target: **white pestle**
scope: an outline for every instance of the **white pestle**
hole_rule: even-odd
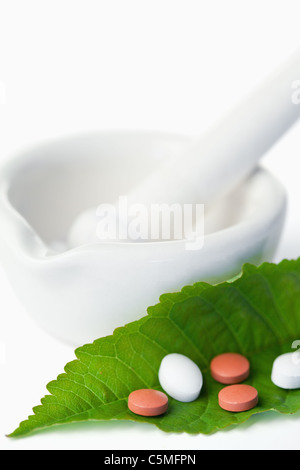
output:
[[[168,204],[179,203],[201,203],[205,204],[213,201],[229,192],[253,171],[259,160],[288,129],[295,123],[300,116],[300,106],[293,102],[293,84],[296,80],[300,80],[300,50],[260,86],[221,120],[208,132],[203,136],[194,140],[191,145],[187,147],[183,155],[174,156],[169,159],[127,194],[127,204],[143,204],[147,206],[153,203],[164,203]],[[95,228],[98,220],[95,207],[79,215],[70,230],[69,237],[69,244],[70,248],[83,244],[99,242]]]
[[[186,150],[184,154],[168,160],[165,164],[134,188],[128,195],[128,203],[184,203],[208,203],[221,196],[239,184],[256,166],[259,160],[288,129],[293,125],[300,116],[300,106],[292,102],[293,91],[292,83],[300,79],[300,50],[293,57],[241,103],[220,121],[207,133],[202,137],[195,140]],[[198,200],[193,200],[196,194]]]

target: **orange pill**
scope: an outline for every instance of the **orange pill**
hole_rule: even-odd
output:
[[[217,381],[223,384],[236,384],[241,382],[247,379],[249,375],[250,371],[250,364],[247,358],[239,354],[235,353],[226,353],[220,355],[216,357],[212,360],[210,365],[211,373],[212,377]]]
[[[141,389],[133,392],[129,395],[128,402],[128,408],[134,413],[143,416],[158,416],[165,413],[168,408],[168,397],[163,393],[159,391],[151,389]]]
[[[236,385],[231,385],[222,389],[219,393],[219,404],[221,408],[227,411],[236,412],[241,412],[249,410],[255,407],[258,403],[258,394],[257,390],[253,387],[249,385],[241,384]]]

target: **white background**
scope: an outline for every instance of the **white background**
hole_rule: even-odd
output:
[[[138,129],[155,129],[196,135],[202,132],[279,64],[300,45],[299,32],[300,4],[298,0],[136,0],[0,0],[0,164],[14,151],[47,138],[83,130],[121,128]],[[233,449],[246,448],[291,449],[300,448],[299,439],[300,414],[291,417],[279,416],[272,413],[253,418],[237,429],[221,432],[212,436],[197,436],[165,434],[151,426],[131,423],[89,423],[58,428],[21,440],[9,440],[3,435],[13,430],[46,392],[45,384],[61,373],[66,362],[74,358],[72,349],[54,340],[35,325],[17,301],[4,273],[0,268],[0,449]],[[289,194],[289,211],[283,238],[275,260],[298,257],[300,253],[299,172],[300,124],[291,130],[267,155],[264,162],[284,183]]]

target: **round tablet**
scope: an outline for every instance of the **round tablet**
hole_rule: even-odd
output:
[[[249,410],[255,407],[258,403],[258,394],[257,390],[253,387],[248,385],[242,384],[236,385],[231,385],[222,389],[219,393],[219,404],[221,408],[227,411],[236,412],[241,412]]]
[[[273,383],[277,386],[284,389],[296,389],[300,388],[300,354],[297,352],[292,352],[281,355],[277,357],[273,364],[272,373],[271,378]]]
[[[216,357],[212,360],[210,365],[211,373],[212,377],[217,381],[223,384],[236,384],[241,382],[247,379],[249,375],[250,371],[250,364],[247,358],[239,354],[235,353],[226,353],[220,355]]]
[[[141,389],[133,392],[129,395],[128,402],[128,408],[134,413],[143,416],[158,416],[165,413],[168,408],[168,397],[163,393],[159,391],[150,389]]]
[[[183,402],[192,402],[198,398],[203,385],[203,377],[200,369],[191,359],[186,356],[176,353],[172,353],[164,357],[161,363],[159,371],[159,381],[161,386],[168,395],[177,400]]]

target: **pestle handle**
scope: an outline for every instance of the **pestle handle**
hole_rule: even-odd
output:
[[[183,154],[168,160],[158,171],[152,174],[132,190],[128,196],[130,203],[188,203],[207,203],[225,194],[241,182],[256,166],[259,160],[270,148],[296,121],[300,116],[300,106],[292,102],[293,82],[300,79],[300,50],[287,63],[280,68],[260,86],[221,120],[206,134],[189,145]]]

